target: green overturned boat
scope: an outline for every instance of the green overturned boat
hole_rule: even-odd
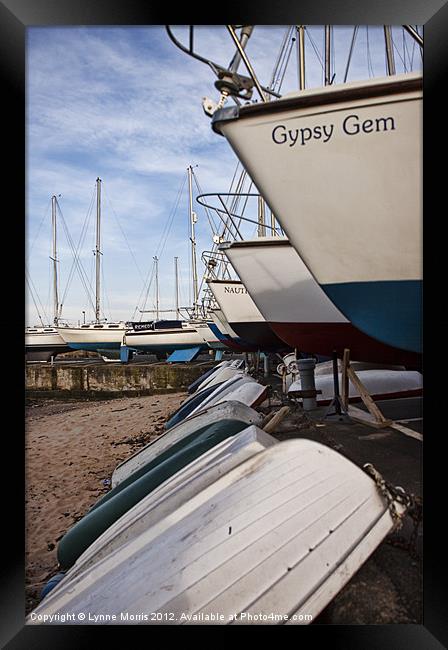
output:
[[[123,481],[100,499],[84,517],[71,528],[61,540],[58,546],[57,556],[61,569],[65,571],[71,567],[82,553],[114,522],[147,495],[162,483],[191,462],[223,440],[238,433],[248,426],[246,422],[232,419],[225,419],[198,430],[169,448]]]

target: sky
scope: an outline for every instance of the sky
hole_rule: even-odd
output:
[[[145,320],[154,316],[143,311],[155,308],[154,256],[158,257],[160,309],[175,308],[174,257],[178,257],[181,306],[192,304],[187,168],[192,165],[194,173],[193,187],[198,273],[201,279],[204,269],[200,254],[213,248],[211,220],[218,224],[217,214],[208,213],[195,201],[198,193],[228,192],[235,172],[241,173],[241,166],[226,140],[212,131],[209,118],[202,109],[202,97],[220,100],[211,68],[180,51],[169,39],[164,26],[66,27],[29,27],[27,31],[26,106],[26,325],[50,324],[53,319],[51,197],[57,195],[57,258],[59,298],[62,303],[62,321],[76,324],[94,319],[96,177],[102,180],[101,261],[101,304],[103,317],[112,320]],[[346,81],[386,75],[383,27],[359,26]],[[262,85],[269,84],[288,26],[256,26],[245,50]],[[235,51],[225,26],[202,26],[195,28],[195,51],[221,65],[227,67]],[[306,26],[306,87],[315,87],[323,84],[322,58],[324,33],[323,26]],[[393,28],[396,72],[422,69],[420,49],[400,27]],[[334,26],[332,47],[334,84],[344,82],[354,26]],[[288,39],[289,56],[280,94],[298,90],[297,44]],[[87,292],[73,263],[79,242],[78,257],[86,275]],[[187,45],[187,27],[177,26],[172,28],[177,38]],[[245,224],[244,237],[255,236],[255,225]],[[239,72],[247,74],[242,64]]]

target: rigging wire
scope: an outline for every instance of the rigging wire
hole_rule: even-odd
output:
[[[38,317],[41,322],[42,326],[44,326],[40,312],[41,311],[44,315],[44,316],[48,323],[50,322],[43,306],[40,300],[39,295],[33,283],[31,278],[30,273],[26,268],[25,270],[26,276],[26,281],[30,290],[30,293],[38,315]],[[36,303],[35,296],[40,306],[40,311]]]
[[[47,288],[46,305],[48,309],[49,313],[51,313],[50,304],[50,298],[51,276],[51,241],[49,244],[49,252],[47,264]]]
[[[101,306],[103,306],[105,301],[107,304],[109,315],[109,321],[113,321],[112,314],[112,310],[110,305],[109,296],[106,287],[105,278],[104,265],[104,261],[101,267],[102,281],[102,290],[103,288]],[[104,308],[102,308],[103,314],[103,318],[107,321],[105,314]]]
[[[95,311],[95,307],[91,296],[94,294],[93,289],[91,285],[88,280],[87,276],[82,264],[78,253],[75,247],[67,225],[62,212],[60,208],[59,204],[57,204],[58,209],[64,229],[66,236],[68,242],[74,256],[74,261],[80,277],[83,286],[85,291],[86,295],[88,301],[92,307],[93,311]]]
[[[112,213],[122,234],[127,246],[136,268],[139,274],[142,281],[144,281],[143,275],[133,252],[131,248],[127,237],[122,227],[117,214],[114,209],[106,192],[104,192],[105,198]]]
[[[403,65],[404,70],[406,73],[406,65],[404,60],[394,40],[392,29],[391,31],[391,35],[392,45],[394,49],[397,54]],[[404,28],[403,31],[404,33]]]
[[[164,250],[168,236],[172,226],[173,222],[183,191],[187,179],[184,174],[180,188],[178,192],[174,206],[166,223],[155,252],[155,255],[160,257]],[[142,311],[145,310],[151,285],[154,279],[155,269],[153,264],[148,271],[147,278],[139,297],[136,308],[135,308],[133,317],[134,319],[136,313],[139,309],[139,305],[143,295],[145,294],[146,284],[148,283]],[[142,320],[142,314],[139,319]]]
[[[310,31],[308,29],[306,32],[310,43],[319,62],[321,66],[322,72],[322,80],[324,80],[325,68],[324,63],[320,54],[319,49],[316,45]]]
[[[268,88],[275,91],[278,83],[278,88],[276,92],[279,92],[282,85],[295,39],[292,36],[294,32],[294,26],[289,26],[286,31],[280,48],[279,54],[275,63]]]
[[[375,76],[374,72],[372,59],[370,47],[369,30],[369,26],[366,26],[366,44],[367,62],[369,77],[371,78]]]
[[[210,210],[205,206],[203,206],[211,229],[214,237],[216,235],[218,231],[218,227],[215,222],[213,218],[210,214]],[[196,175],[194,171],[193,170],[192,175],[198,194],[202,194],[203,193]]]
[[[142,312],[145,311],[148,298],[149,294],[155,275],[155,262],[153,257],[153,262],[148,273],[148,277],[150,273],[150,276],[145,297],[142,308],[141,312]],[[140,296],[132,317],[132,320],[134,320],[136,313],[139,310]],[[143,314],[141,313],[140,316],[140,321],[142,320]]]
[[[242,197],[246,180],[250,181],[249,186],[245,193],[250,194],[253,184],[244,167],[237,181],[236,177],[240,164],[238,160],[231,182],[229,192],[224,201],[224,205],[231,215],[235,215],[235,219],[231,218],[225,211],[218,208],[214,208],[223,223],[220,239],[224,237],[227,231],[232,240],[236,240],[249,200],[249,196]],[[294,34],[294,25],[286,29],[272,73],[268,88],[279,93],[283,84],[295,41]],[[218,277],[232,277],[229,270],[230,262],[217,252],[219,243],[214,242],[211,251],[211,257],[218,261],[218,267],[212,272]],[[205,280],[212,271],[206,266],[201,282],[201,289]],[[236,213],[242,201],[243,205],[237,218]]]
[[[32,254],[31,253],[39,235],[43,223],[46,219],[48,215],[49,209],[51,205],[51,198],[47,203],[45,211],[39,225],[37,232],[31,245],[28,251],[27,252],[28,256]]]
[[[84,221],[81,231],[71,267],[69,273],[67,281],[62,297],[60,305],[60,311],[62,311],[62,307],[65,302],[66,297],[74,275],[75,270],[77,270],[77,258],[79,258],[79,253],[84,243],[85,237],[87,232],[87,228],[92,211],[95,193],[95,190],[93,190],[89,205]],[[57,206],[61,215],[62,215],[62,212],[58,202],[57,201]]]
[[[351,43],[348,56],[344,77],[344,84],[347,80],[348,74],[354,49],[356,39],[359,27],[360,26],[355,26],[354,29]]]

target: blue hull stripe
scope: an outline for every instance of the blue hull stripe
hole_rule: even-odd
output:
[[[128,347],[131,349],[146,351],[163,352],[172,352],[176,350],[185,350],[192,349],[192,345],[190,344],[168,345],[139,345],[137,346],[128,344],[127,348]],[[205,344],[194,347],[198,347],[202,350],[211,349]]]
[[[114,349],[119,350],[121,345],[120,343],[114,343],[108,342],[110,343],[84,343],[80,344],[76,343],[66,343],[71,348],[77,350],[90,350],[95,351],[98,349]]]
[[[209,327],[218,339],[224,342],[227,340],[233,341],[235,343],[242,346],[249,345],[253,345],[238,337],[232,337],[229,335],[223,334],[219,329],[214,323],[208,323]]]
[[[324,291],[336,306],[355,327],[377,340],[397,348],[418,353],[422,352],[422,281],[377,281],[373,282],[341,283],[321,285]]]

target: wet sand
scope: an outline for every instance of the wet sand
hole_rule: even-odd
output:
[[[130,398],[121,398],[98,402],[63,402],[55,400],[41,400],[28,403],[26,411],[26,552],[25,558],[26,580],[26,613],[30,612],[38,604],[40,591],[50,577],[58,571],[56,551],[58,541],[89,509],[101,495],[110,489],[107,484],[116,465],[163,432],[163,425],[186,397],[186,393],[177,393]]]

